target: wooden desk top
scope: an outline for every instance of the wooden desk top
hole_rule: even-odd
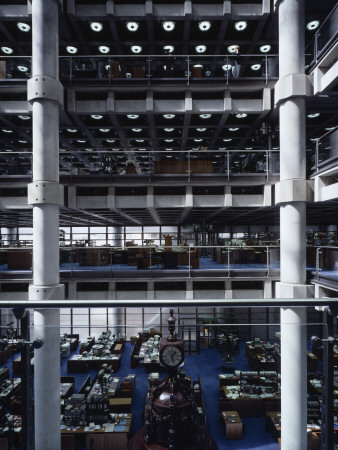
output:
[[[109,405],[131,405],[132,401],[132,398],[130,397],[122,397],[116,398],[116,397],[114,398],[109,398]]]
[[[221,411],[221,416],[225,424],[238,423],[242,423],[242,422],[239,415],[237,411]]]
[[[92,426],[68,427],[68,428],[64,425],[61,426],[61,434],[70,434],[79,435],[109,433],[129,433],[133,415],[130,413],[115,413],[115,422],[101,425]]]

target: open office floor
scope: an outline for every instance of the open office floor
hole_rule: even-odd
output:
[[[244,425],[244,434],[242,440],[225,440],[224,426],[220,424],[218,403],[219,399],[219,379],[218,375],[224,371],[221,354],[218,348],[201,349],[199,354],[186,355],[184,365],[186,375],[191,377],[192,381],[197,381],[199,375],[201,380],[201,386],[205,405],[207,426],[208,431],[216,441],[220,450],[245,450],[249,449],[262,450],[278,450],[278,445],[271,433],[265,431],[265,417],[245,418],[241,419]],[[133,346],[128,342],[122,355],[121,366],[116,374],[121,379],[129,374],[136,373],[136,388],[133,398],[132,408],[133,418],[131,433],[136,433],[143,425],[142,415],[144,410],[148,381],[149,372],[142,366],[130,368],[130,356]],[[240,347],[240,352],[234,356],[234,367],[239,370],[251,370],[248,364],[243,343]],[[86,374],[76,374],[74,392],[77,393],[85,378],[89,375],[92,381],[97,374],[97,370],[91,370]],[[61,376],[67,375],[67,358],[61,358]],[[6,364],[12,374],[12,362],[10,358]],[[165,371],[160,374],[161,378],[165,376]],[[79,446],[76,450],[83,450]],[[69,358],[77,351],[70,354]]]

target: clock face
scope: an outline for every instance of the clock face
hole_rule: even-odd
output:
[[[166,346],[163,350],[161,354],[161,359],[163,364],[169,367],[176,367],[181,363],[183,359],[183,355],[181,350],[177,347],[173,346]]]

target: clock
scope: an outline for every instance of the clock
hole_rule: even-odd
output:
[[[149,385],[149,393],[147,397],[145,413],[145,425],[128,443],[128,450],[218,450],[217,444],[199,424],[199,413],[195,397],[194,390],[191,385],[191,381],[185,377],[178,376],[178,367],[184,362],[184,340],[177,336],[175,330],[175,318],[171,308],[168,323],[169,336],[161,338],[159,344],[159,356],[161,364],[165,367],[167,374],[165,379],[152,380]]]
[[[168,371],[172,375],[174,374],[179,366],[183,362],[184,358],[184,344],[183,340],[177,337],[175,331],[175,323],[176,319],[173,315],[173,311],[171,308],[170,312],[170,316],[168,319],[168,324],[169,336],[166,338],[162,338],[159,343],[159,357],[162,364]]]
[[[178,367],[183,361],[183,353],[181,349],[177,346],[171,345],[166,345],[162,350],[160,354],[160,360],[162,364],[166,367],[171,368]]]

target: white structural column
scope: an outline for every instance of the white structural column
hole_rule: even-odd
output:
[[[33,284],[29,289],[29,300],[64,299],[64,288],[59,282],[59,206],[63,197],[62,189],[59,184],[59,164],[58,160],[59,146],[59,108],[62,103],[62,87],[58,79],[58,0],[32,0],[32,77],[28,83],[28,101],[32,104],[33,124],[33,181],[28,187],[28,201],[33,207]],[[34,352],[35,450],[57,450],[61,449],[60,422],[60,318],[59,310],[51,309],[41,309],[34,312],[34,337],[43,339],[44,343],[41,349]]]
[[[282,298],[306,297],[306,209],[305,202],[306,198],[305,105],[304,93],[306,81],[304,73],[304,0],[280,0],[279,5],[279,81],[276,89],[280,120],[280,182],[278,187],[280,204],[280,241],[281,281],[278,286],[277,295]],[[306,384],[306,308],[281,308],[281,445],[283,450],[298,450],[307,448],[307,440],[306,427],[307,423]]]

